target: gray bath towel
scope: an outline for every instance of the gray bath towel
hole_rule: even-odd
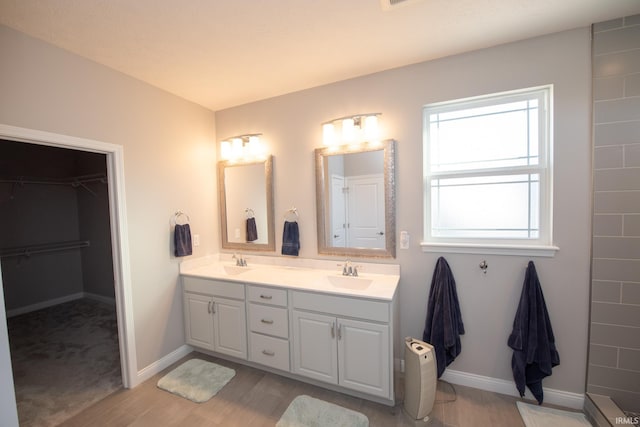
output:
[[[175,250],[174,252],[176,257],[180,257],[187,256],[192,254],[192,244],[190,228],[189,224],[176,224],[174,232],[174,242]]]

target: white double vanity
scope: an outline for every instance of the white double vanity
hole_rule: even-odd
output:
[[[337,261],[294,259],[251,255],[247,266],[237,266],[228,254],[219,257],[188,261],[181,264],[186,338],[187,343],[199,349],[206,350],[217,356],[349,394],[389,405],[394,405],[394,349],[399,347],[396,343],[398,323],[396,303],[400,266],[392,264],[357,263],[359,276],[344,276]]]

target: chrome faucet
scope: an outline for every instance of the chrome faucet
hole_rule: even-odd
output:
[[[239,255],[238,256],[235,252],[231,258],[236,260],[236,266],[245,267],[247,266],[247,262],[245,258],[243,258],[241,254]]]
[[[352,266],[350,260],[346,260],[344,264],[342,264],[343,269],[342,271],[342,275],[345,276],[352,276],[356,277],[358,276],[358,272],[357,270],[358,266]]]

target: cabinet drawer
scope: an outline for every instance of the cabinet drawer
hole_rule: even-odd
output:
[[[386,323],[390,321],[390,310],[389,303],[385,302],[346,297],[336,296],[316,293],[292,291],[292,303],[294,308],[316,311],[317,312],[363,319]]]
[[[288,340],[266,336],[254,333],[250,333],[250,360],[254,362],[285,371],[289,371],[289,344]]]
[[[227,282],[217,280],[183,276],[183,285],[185,291],[190,292],[223,297],[234,299],[245,300],[245,287],[243,284]]]
[[[279,289],[259,286],[248,285],[247,288],[248,297],[249,301],[286,307],[287,305],[287,291],[283,289]]]
[[[274,307],[251,303],[249,307],[249,322],[251,331],[276,336],[283,338],[288,338],[288,313],[286,308]]]

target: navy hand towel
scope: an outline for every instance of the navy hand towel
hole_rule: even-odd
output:
[[[437,262],[432,279],[429,296],[427,314],[423,336],[424,341],[434,346],[437,364],[437,374],[439,379],[447,366],[452,363],[461,352],[461,343],[460,336],[465,333],[457,295],[455,280],[448,264],[444,257],[440,257]]]
[[[514,319],[512,332],[508,339],[508,344],[513,350],[512,363],[512,370],[517,389],[522,397],[525,393],[525,385],[529,388],[540,405],[543,401],[542,379],[552,374],[552,367],[559,365],[559,355],[556,349],[554,335],[537,273],[533,262],[529,260],[518,308]]]
[[[300,247],[299,233],[298,222],[293,222],[285,221],[283,233],[282,254],[287,255],[298,256]]]
[[[187,256],[192,254],[192,244],[190,228],[189,224],[176,224],[174,231],[174,242],[175,250],[174,252],[176,257],[180,257]]]
[[[254,217],[250,217],[252,218],[247,218],[246,223],[246,238],[247,242],[252,242],[258,239],[256,222]]]

